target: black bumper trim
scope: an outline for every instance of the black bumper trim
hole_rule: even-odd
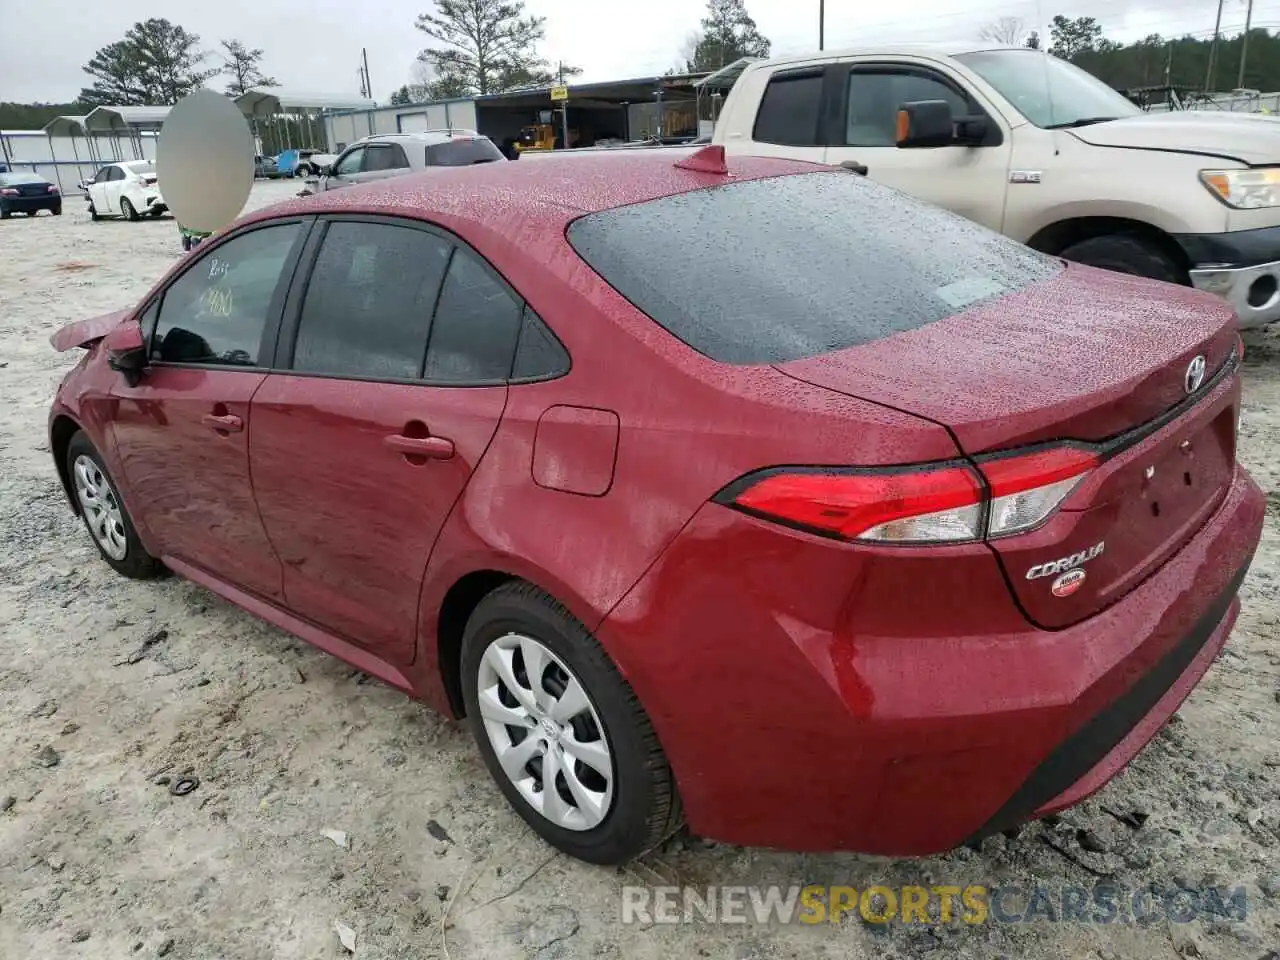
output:
[[[1173,238],[1186,254],[1193,268],[1211,265],[1225,265],[1232,268],[1239,268],[1280,261],[1280,227],[1267,227],[1248,230],[1206,234],[1174,234]]]
[[[1225,617],[1249,568],[1251,557],[1235,575],[1230,583],[1179,643],[1129,689],[1056,747],[988,821],[965,842],[973,843],[1030,819],[1035,811],[1061,794],[1083,777],[1116,747],[1155,706],[1193,662]]]

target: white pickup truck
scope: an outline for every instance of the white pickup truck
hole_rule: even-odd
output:
[[[1222,111],[1146,113],[1098,79],[1058,58],[1022,48],[951,44],[881,47],[787,57],[747,64],[726,98],[711,141],[732,154],[767,155],[864,168],[870,178],[949,209],[1047,253],[1106,268],[1194,286],[1224,296],[1235,307],[1242,327],[1258,326],[1280,318],[1280,119]]]

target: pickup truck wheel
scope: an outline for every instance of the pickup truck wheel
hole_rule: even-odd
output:
[[[1069,246],[1060,252],[1060,256],[1068,260],[1100,268],[1154,279],[1176,284],[1186,284],[1185,274],[1170,257],[1153,244],[1139,237],[1127,234],[1115,234],[1090,238]]]

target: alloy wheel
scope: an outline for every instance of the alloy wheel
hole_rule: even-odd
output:
[[[501,768],[528,804],[551,823],[566,830],[585,831],[599,826],[611,810],[615,776],[611,752],[601,719],[583,684],[560,658],[537,639],[510,632],[492,641],[482,656],[477,676],[477,701],[483,725]]]
[[[73,463],[74,485],[85,521],[95,541],[108,556],[117,561],[124,561],[128,548],[123,512],[116,493],[99,465],[89,456],[79,455]]]

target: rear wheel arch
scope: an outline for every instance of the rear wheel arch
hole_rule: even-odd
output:
[[[447,591],[441,604],[437,620],[437,664],[451,709],[457,718],[464,718],[466,711],[462,689],[461,662],[462,641],[467,623],[476,608],[486,596],[505,584],[523,580],[513,574],[497,570],[477,570],[462,576]]]
[[[1191,262],[1184,250],[1167,232],[1144,221],[1121,217],[1099,217],[1092,216],[1065,219],[1044,227],[1027,241],[1028,246],[1047,254],[1058,255],[1078,244],[1104,238],[1125,238],[1140,245],[1167,262],[1177,273],[1177,282],[1188,285]]]

